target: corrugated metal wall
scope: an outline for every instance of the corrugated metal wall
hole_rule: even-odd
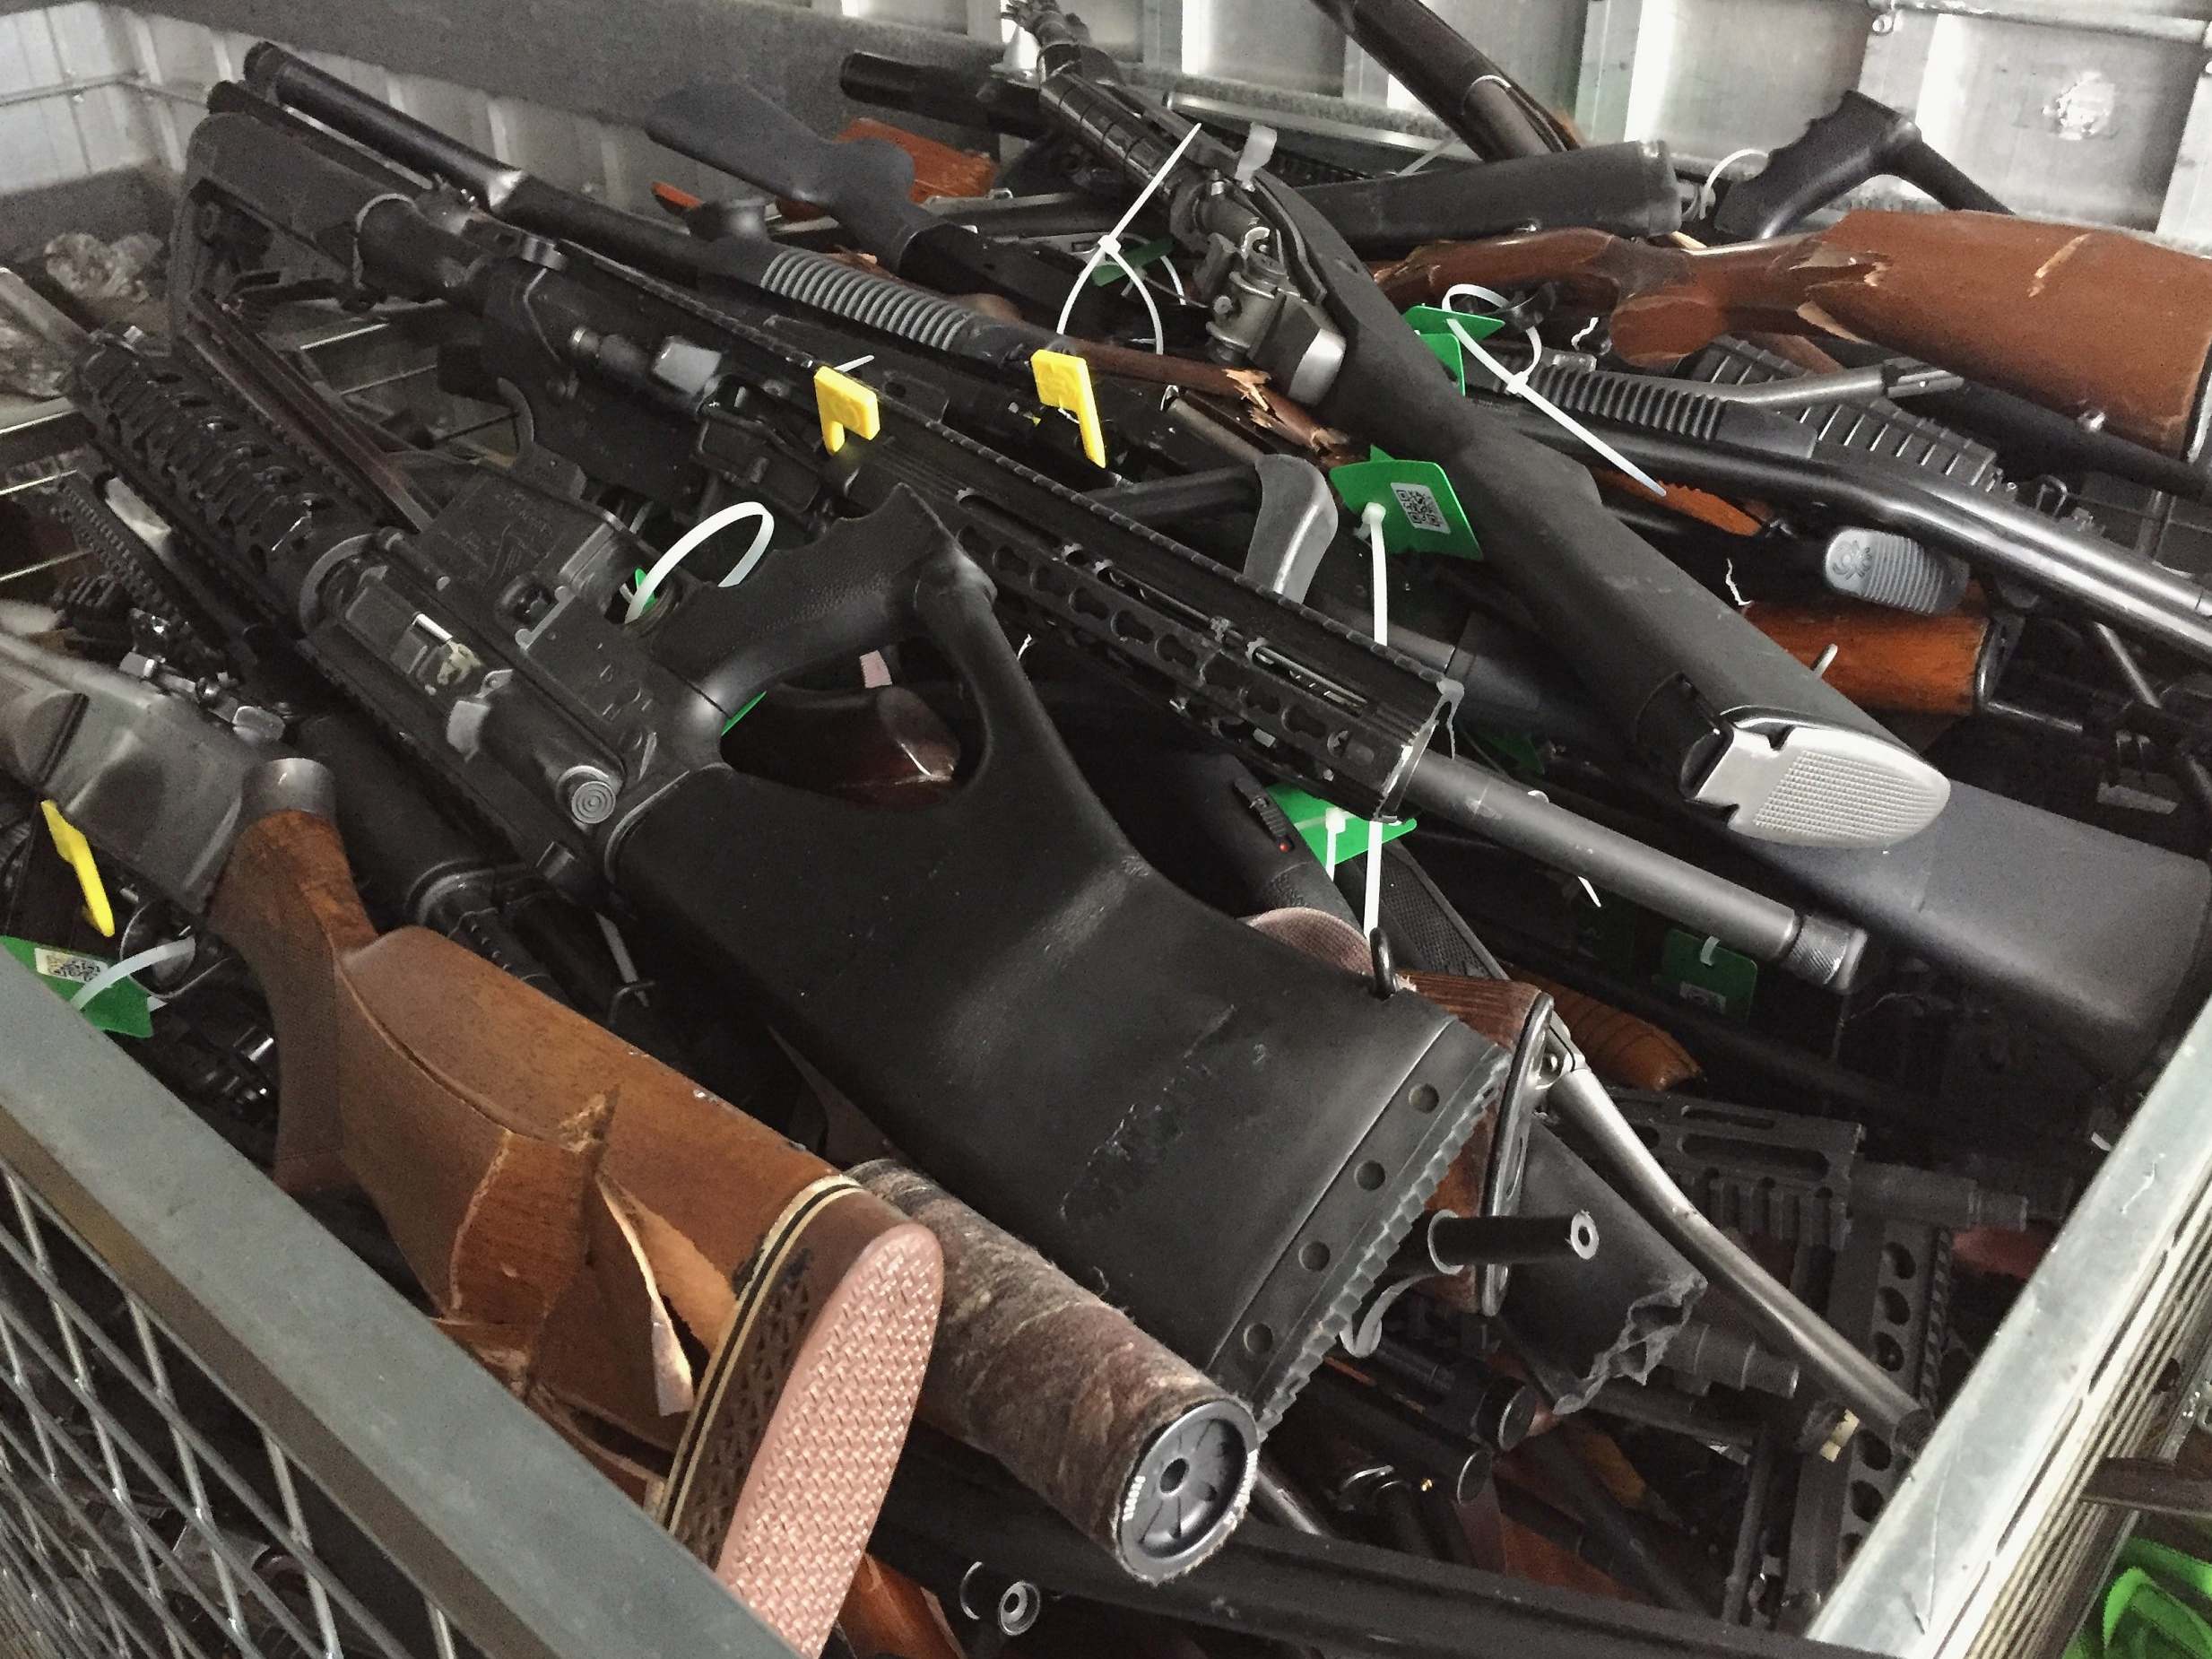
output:
[[[1914,113],[1938,144],[2022,210],[2150,230],[2188,245],[2212,247],[2212,0],[1496,0],[1429,1],[1592,138],[1657,137],[1695,169],[1740,148],[1777,145],[1853,85]],[[207,82],[232,71],[246,38],[148,12],[78,1],[0,19],[0,189],[10,190],[142,161],[173,161]],[[1410,109],[1408,95],[1301,0],[1088,0],[1082,10],[1105,44],[1153,69]],[[551,178],[634,202],[649,175],[689,183],[697,171],[622,128],[417,75],[386,75],[371,64],[325,58],[343,74]],[[1002,27],[993,0],[785,0],[819,13],[997,40]],[[291,12],[300,46],[314,47],[317,6]],[[473,0],[452,0],[447,14],[462,28]]]

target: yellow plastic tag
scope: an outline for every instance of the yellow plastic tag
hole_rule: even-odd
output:
[[[1107,465],[1102,423],[1087,361],[1072,354],[1040,350],[1032,355],[1032,367],[1038,397],[1046,406],[1068,411],[1076,416],[1085,456],[1101,469]]]
[[[115,936],[114,913],[90,845],[81,832],[67,821],[52,800],[41,802],[42,812],[57,852],[77,874],[90,920],[104,937]]]
[[[814,380],[824,444],[832,455],[842,449],[848,430],[866,439],[874,439],[880,429],[880,407],[876,391],[865,384],[833,368],[826,366],[817,370]]]

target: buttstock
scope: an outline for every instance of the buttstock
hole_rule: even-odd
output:
[[[2203,446],[2203,387],[2212,351],[2212,262],[2128,232],[1982,213],[1910,213],[1853,212],[1816,239],[1820,257],[1842,269],[1816,286],[1818,302],[1843,328],[2078,419],[2102,417],[2103,429],[2173,457],[2191,458]]]
[[[438,934],[413,927],[378,936],[360,907],[334,826],[312,813],[281,812],[243,832],[217,894],[210,919],[254,968],[273,1004],[282,1069],[278,1174],[293,1190],[351,1178],[368,1193],[443,1318],[507,1334],[527,1352],[583,1264],[602,1174],[675,1232],[726,1281],[795,1193],[829,1173],[820,1161],[595,1025]]]

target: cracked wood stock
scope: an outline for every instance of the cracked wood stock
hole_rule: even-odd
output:
[[[1834,336],[1877,343],[2078,418],[2102,415],[2105,430],[2171,456],[2188,457],[2198,446],[2208,362],[2212,360],[2212,263],[2129,233],[1969,212],[1930,213],[1853,212],[1826,230],[1697,252],[1574,229],[1421,248],[1379,277],[1395,304],[1436,301],[1457,282],[1509,289],[1555,283],[1565,306],[1610,315],[1615,349],[1640,368],[1667,368],[1727,332]]]
[[[276,1173],[293,1190],[353,1179],[373,1201],[447,1330],[601,1469],[658,1516],[794,1649],[818,1652],[846,1591],[919,1390],[939,1305],[942,1262],[934,1237],[782,1137],[447,938],[420,927],[378,935],[363,911],[335,828],[313,813],[281,811],[241,833],[210,908],[213,925],[252,966],[274,1011],[283,1071]]]

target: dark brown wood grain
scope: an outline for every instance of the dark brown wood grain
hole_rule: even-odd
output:
[[[1700,1064],[1674,1037],[1655,1024],[1540,976],[1522,973],[1522,979],[1552,996],[1556,1009],[1592,1068],[1603,1080],[1639,1090],[1665,1091],[1702,1074]]]
[[[785,686],[771,692],[729,731],[723,743],[723,756],[737,769],[802,788],[873,805],[927,804],[951,786],[959,758],[959,742],[935,712],[915,692],[898,685],[823,692]]]

